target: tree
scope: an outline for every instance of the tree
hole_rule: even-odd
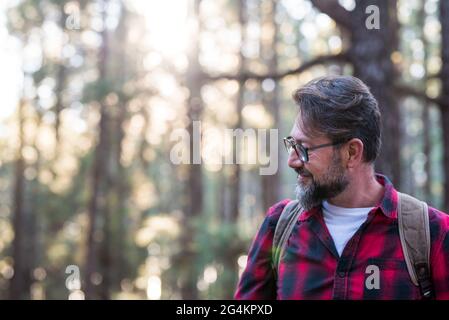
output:
[[[15,237],[14,236],[13,245],[14,275],[11,281],[10,288],[10,295],[11,299],[21,299],[29,297],[30,273],[26,263],[25,252],[26,245],[25,230],[25,205],[25,180],[24,176],[25,166],[25,161],[23,157],[23,149],[25,145],[24,136],[24,116],[26,105],[25,101],[21,100],[18,110],[19,126],[19,139],[20,143],[18,147],[15,164],[15,179],[13,197],[14,210],[13,217],[13,225]]]
[[[443,144],[444,148],[443,153],[444,183],[443,208],[445,212],[449,212],[449,148],[448,150],[449,142],[449,1],[440,1],[439,3],[441,30],[442,39],[441,46],[441,53],[442,65],[441,69],[442,93],[442,104],[440,105],[441,115],[441,119],[443,134]]]
[[[430,120],[430,104],[424,99],[422,99],[423,106],[422,110],[423,132],[423,152],[426,156],[425,167],[425,171],[427,178],[424,185],[424,191],[425,197],[429,203],[430,202],[432,193],[431,192],[432,177],[431,172],[431,152],[430,129],[431,125]],[[425,7],[425,1],[423,1],[419,9],[417,21],[419,29],[424,31],[421,32],[421,38],[423,43],[424,51],[423,63],[424,67],[423,84],[424,88],[426,88],[428,83],[427,79],[429,75],[427,66],[429,58],[429,50],[428,48],[429,44],[427,40],[425,32],[424,32],[426,16]]]
[[[98,92],[98,97],[100,108],[99,133],[97,142],[94,153],[94,161],[92,166],[91,185],[91,193],[88,208],[89,223],[88,227],[87,246],[86,264],[85,269],[85,295],[88,300],[97,297],[97,291],[95,288],[94,279],[98,270],[98,263],[97,259],[98,251],[98,234],[99,222],[107,223],[109,216],[109,211],[107,199],[108,167],[104,165],[104,160],[109,159],[110,149],[110,111],[105,101],[106,95],[110,89],[105,82],[107,78],[107,67],[109,56],[109,52],[108,31],[105,25],[108,0],[101,1],[102,9],[102,18],[104,25],[101,35],[102,40],[98,58],[99,85],[102,90]]]
[[[376,163],[377,170],[387,175],[395,184],[400,185],[400,151],[399,109],[397,104],[394,86],[397,78],[397,73],[391,58],[398,46],[397,0],[387,1],[379,0],[371,1],[363,0],[357,1],[355,8],[350,12],[346,10],[335,0],[312,0],[313,4],[324,13],[330,16],[344,31],[348,33],[351,41],[349,52],[349,59],[354,67],[354,75],[366,83],[377,100],[382,114],[383,132],[381,153]],[[378,26],[369,24],[369,19],[378,19]],[[369,9],[375,8],[373,12]]]
[[[266,44],[265,49],[269,52],[268,56],[269,56],[267,63],[269,67],[269,72],[275,74],[278,70],[278,55],[277,48],[279,27],[275,20],[278,2],[277,0],[270,1],[271,10],[268,23],[272,31],[272,36],[269,43]],[[262,176],[262,195],[263,207],[265,211],[274,204],[279,201],[280,189],[280,174],[278,170],[275,174]],[[274,83],[274,87],[271,92],[264,92],[264,104],[268,110],[273,119],[273,123],[272,127],[281,131],[281,126],[282,124],[280,120],[281,108],[279,101],[280,97],[280,91],[279,80],[266,79]],[[281,160],[282,159],[281,154],[282,149],[278,147],[277,150],[276,158],[278,162],[278,167],[282,165]],[[274,147],[270,145],[268,136],[267,146],[269,150]]]
[[[189,97],[187,101],[187,116],[188,120],[187,129],[190,139],[189,153],[191,164],[184,167],[187,176],[184,187],[183,212],[183,224],[184,228],[180,240],[182,249],[179,254],[175,259],[177,265],[183,269],[180,274],[181,286],[180,285],[182,299],[197,299],[198,296],[197,283],[199,275],[196,262],[198,254],[195,239],[195,230],[194,221],[202,214],[203,206],[203,187],[202,168],[200,164],[197,164],[195,159],[200,156],[198,147],[193,143],[194,131],[194,122],[201,121],[203,106],[201,96],[201,89],[204,82],[203,75],[199,61],[199,45],[201,29],[200,4],[202,0],[195,0],[193,3],[192,15],[195,22],[192,32],[191,39],[191,47],[189,53],[189,63],[186,76],[186,82],[189,93]]]

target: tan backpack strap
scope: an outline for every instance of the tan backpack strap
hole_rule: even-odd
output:
[[[431,298],[433,295],[432,283],[430,273],[430,232],[428,210],[427,204],[406,194],[398,192],[399,199],[398,204],[398,221],[399,233],[404,256],[411,279],[414,284],[419,287],[423,298]]]
[[[272,267],[275,274],[277,276],[281,258],[283,254],[289,237],[298,218],[302,211],[298,200],[293,200],[288,203],[284,208],[277,223],[273,239],[272,252]]]

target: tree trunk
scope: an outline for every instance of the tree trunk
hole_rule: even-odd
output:
[[[331,17],[351,38],[351,46],[349,51],[350,59],[354,67],[354,75],[366,83],[377,100],[382,114],[382,124],[383,124],[381,153],[376,163],[376,170],[387,175],[398,188],[401,181],[400,150],[400,130],[398,125],[400,118],[394,89],[394,85],[397,75],[390,56],[398,47],[397,0],[386,1],[382,0],[358,0],[354,10],[350,12],[345,10],[336,0],[311,0],[314,6]],[[370,15],[365,12],[369,5],[375,5],[379,10],[379,29],[367,29],[366,22]]]
[[[442,51],[441,55],[442,61],[441,77],[442,85],[442,92],[443,104],[441,107],[443,138],[443,157],[444,181],[443,210],[449,214],[449,139],[449,1],[439,1],[440,9],[440,17],[442,41],[441,47]]]
[[[394,90],[394,84],[397,75],[390,56],[398,47],[397,1],[371,0],[359,0],[355,9],[351,13],[352,30],[351,35],[352,45],[350,51],[351,59],[354,66],[354,74],[366,83],[377,100],[382,114],[383,132],[381,153],[376,163],[377,170],[387,175],[398,188],[400,181],[400,140],[399,111]],[[364,25],[368,16],[365,11],[369,5],[376,5],[379,9],[380,28],[370,30]]]
[[[126,226],[126,202],[129,192],[129,188],[124,167],[121,163],[122,147],[121,147],[124,136],[123,124],[126,118],[127,110],[124,102],[119,113],[116,126],[117,130],[116,137],[117,141],[116,145],[115,160],[117,170],[115,184],[114,182],[115,190],[115,205],[114,228],[113,228],[116,240],[112,243],[115,243],[113,252],[115,269],[115,279],[122,280],[127,276],[128,272],[127,261],[123,253],[127,251],[128,230]],[[119,290],[119,282],[117,288]]]
[[[88,227],[87,252],[85,274],[85,295],[86,299],[94,299],[98,297],[98,293],[93,282],[93,275],[99,271],[97,257],[98,253],[97,249],[98,223],[104,218],[108,216],[105,204],[107,202],[105,190],[105,183],[107,179],[107,167],[103,162],[108,160],[110,131],[109,126],[109,116],[107,108],[103,101],[100,101],[100,111],[99,138],[94,153],[94,161],[92,169],[92,186],[88,209]],[[99,79],[102,80],[106,79],[106,70],[109,50],[107,30],[105,27],[102,32],[102,44],[100,49],[98,66],[99,72]],[[103,1],[103,22],[106,18],[106,14],[107,0]],[[100,100],[104,100],[103,96]]]
[[[183,201],[183,209],[184,213],[183,220],[183,232],[180,238],[182,250],[176,259],[179,268],[181,268],[180,277],[180,289],[182,299],[198,299],[198,294],[197,283],[199,276],[198,266],[196,265],[198,255],[195,234],[196,229],[194,225],[195,219],[201,216],[203,208],[203,196],[202,169],[201,164],[193,163],[202,158],[194,144],[199,141],[194,142],[194,121],[201,121],[203,108],[201,96],[201,89],[203,81],[203,77],[199,60],[199,35],[201,31],[199,12],[200,4],[201,0],[195,0],[193,6],[193,18],[197,23],[197,29],[192,32],[191,41],[192,46],[189,57],[189,66],[187,72],[186,82],[190,93],[188,100],[188,123],[187,128],[190,138],[190,158],[191,164],[186,166],[187,178],[184,186],[186,195]]]
[[[128,251],[127,245],[128,233],[126,226],[125,216],[126,208],[126,201],[129,191],[125,170],[121,162],[122,150],[122,145],[125,134],[123,126],[128,114],[127,104],[128,102],[125,96],[120,91],[114,114],[113,123],[114,133],[112,139],[110,155],[111,160],[109,169],[110,183],[111,186],[108,191],[108,201],[110,209],[109,225],[105,223],[105,263],[103,267],[105,271],[106,279],[104,290],[106,296],[111,290],[121,291],[120,283],[127,275],[127,262],[126,257],[123,253]],[[113,77],[118,80],[118,87],[122,89],[126,82],[126,77],[130,74],[126,67],[129,65],[127,49],[120,47],[127,44],[128,22],[129,22],[128,11],[123,7],[120,14],[120,21],[115,32],[116,36],[113,43],[114,51],[114,61],[117,61],[118,65]]]
[[[42,225],[45,225],[44,216],[38,214],[41,212],[40,207],[41,200],[39,176],[41,161],[41,156],[37,144],[37,139],[40,135],[39,128],[41,127],[42,119],[42,115],[37,111],[37,131],[33,139],[32,145],[36,152],[36,160],[30,168],[34,168],[35,172],[35,175],[29,183],[29,192],[27,192],[29,199],[25,198],[25,203],[29,204],[29,208],[26,212],[26,224],[25,222],[26,230],[26,250],[27,254],[26,256],[28,272],[28,279],[27,287],[30,287],[33,281],[32,275],[33,271],[43,260],[45,250],[44,249],[42,236],[44,236]]]
[[[10,283],[10,299],[25,299],[29,298],[29,289],[26,285],[27,279],[28,278],[25,255],[26,236],[25,229],[25,205],[24,201],[25,197],[25,181],[24,177],[25,165],[25,160],[23,159],[22,152],[25,144],[24,137],[24,116],[25,102],[22,98],[19,105],[19,112],[18,116],[19,126],[19,146],[17,152],[15,164],[13,203],[13,219],[14,237],[12,245],[13,249],[12,253],[14,264],[14,274]]]
[[[431,150],[430,129],[431,125],[430,120],[430,104],[424,99],[422,99],[423,108],[422,109],[423,133],[423,152],[426,158],[425,162],[424,169],[426,175],[426,179],[423,188],[423,199],[429,203],[433,202],[432,201],[432,194],[431,189],[432,179],[431,156],[432,148]],[[429,55],[428,40],[427,42],[425,31],[421,31],[421,39],[423,43],[424,57],[423,56],[424,74],[422,83],[424,88],[427,88],[427,83],[428,71],[427,66]],[[424,0],[421,4],[420,10],[418,14],[418,25],[419,29],[424,30],[426,16],[425,9],[425,4]]]
[[[225,221],[232,223],[236,223],[239,215],[240,205],[240,188],[241,168],[237,157],[241,152],[240,147],[241,149],[240,141],[233,141],[233,164],[229,164],[229,173],[227,187],[230,193],[229,204],[225,207],[228,209],[225,213]],[[242,112],[244,104],[245,81],[241,79],[239,81],[239,86],[236,103],[236,114],[237,120],[233,129],[243,129]],[[238,15],[240,30],[241,43],[243,47],[245,40],[245,30],[247,22],[246,1],[243,0],[238,2]],[[241,49],[239,55],[239,72],[244,74],[246,61]]]
[[[279,201],[280,189],[280,174],[279,171],[272,175],[262,175],[262,185],[263,207],[265,211],[274,204]],[[273,74],[277,73],[278,69],[277,40],[279,30],[278,25],[275,20],[277,1],[275,0],[271,0],[272,9],[270,19],[271,19],[270,23],[273,29],[273,36],[270,43],[268,44],[266,48],[271,56],[268,61],[269,68],[269,72]],[[272,80],[276,82],[272,92],[264,93],[264,104],[273,118],[273,128],[277,129],[279,133],[281,129],[279,95],[279,85],[278,80]],[[281,157],[281,148],[277,147],[278,151],[276,155],[276,161],[278,161],[278,169],[281,164],[282,166]],[[270,138],[268,134],[267,139],[267,150],[271,151]]]
[[[56,101],[54,109],[55,115],[55,141],[54,160],[56,161],[60,153],[60,130],[61,112],[63,108],[63,90],[66,84],[67,72],[66,67],[64,61],[64,57],[61,48],[60,59],[57,68],[55,94],[56,92]],[[61,17],[60,16],[59,26],[61,30],[64,30],[67,17],[64,8],[65,3],[64,2],[60,4],[59,10]],[[53,175],[56,175],[56,172],[53,172]]]
[[[237,224],[240,213],[241,191],[241,167],[240,162],[237,156],[241,154],[242,142],[237,139],[233,140],[232,152],[233,156],[233,163],[229,165],[229,175],[224,180],[228,179],[225,187],[229,193],[229,199],[225,198],[224,209],[224,222],[230,226],[226,239],[227,244],[223,244],[224,259],[223,261],[225,269],[222,277],[224,285],[223,290],[223,299],[232,299],[238,280],[238,273],[237,256],[240,252],[236,252],[235,247],[231,244],[237,236]],[[243,129],[242,111],[244,104],[245,80],[239,79],[238,84],[239,86],[235,105],[236,109],[236,121],[233,127],[233,133],[237,129]],[[246,40],[245,33],[247,22],[247,1],[243,0],[238,2],[237,11],[240,29],[241,46],[242,48]],[[239,73],[242,74],[245,72],[246,60],[241,48],[239,53]]]

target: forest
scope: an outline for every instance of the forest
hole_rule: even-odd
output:
[[[353,75],[365,81],[378,101],[382,116],[383,133],[381,154],[376,163],[376,172],[387,175],[398,190],[415,196],[444,212],[449,212],[449,0],[37,0],[1,0],[0,5],[0,201],[0,299],[118,299],[232,299],[239,276],[245,267],[249,246],[268,209],[280,200],[294,197],[296,174],[288,165],[282,138],[289,135],[298,111],[291,92],[317,77],[328,75]]]

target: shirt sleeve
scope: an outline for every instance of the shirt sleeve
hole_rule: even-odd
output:
[[[431,235],[432,243],[431,247],[430,264],[432,281],[436,299],[441,300],[449,300],[449,215],[434,208],[429,208],[429,219]]]
[[[435,294],[435,298],[438,300],[449,300],[449,232],[446,232],[442,240],[438,250],[435,251],[434,257],[431,262],[432,276],[434,286]]]
[[[251,245],[249,252],[246,266],[240,278],[234,298],[241,300],[272,300],[276,299],[276,280],[271,266],[273,237],[276,225],[282,211],[285,206],[290,200],[286,199],[276,204],[270,208]]]

